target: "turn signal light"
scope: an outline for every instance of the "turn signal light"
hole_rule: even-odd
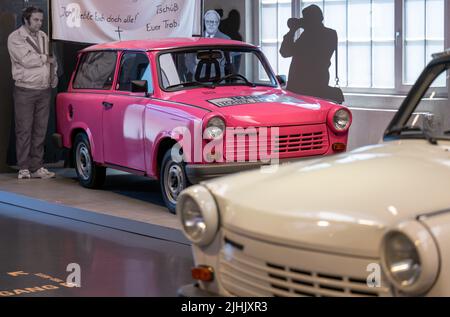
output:
[[[346,144],[342,143],[334,143],[332,146],[333,151],[337,152],[341,152],[346,151]]]
[[[193,268],[191,271],[193,279],[206,282],[210,282],[214,280],[214,271],[212,267],[206,266],[200,266]]]

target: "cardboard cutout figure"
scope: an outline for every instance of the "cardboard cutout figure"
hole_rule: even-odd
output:
[[[323,14],[321,9],[315,5],[307,6],[302,12],[304,17],[300,19],[292,18],[288,20],[289,31],[284,37],[280,50],[280,54],[285,58],[292,57],[287,88],[289,90],[296,93],[306,95],[327,99],[340,103],[344,101],[342,91],[337,87],[329,87],[329,81],[330,77],[329,73],[330,61],[335,51],[337,57],[337,50],[338,38],[335,30],[325,27],[323,23]],[[299,38],[295,40],[296,33],[300,28],[304,30],[301,34]]]
[[[230,39],[230,37],[219,30],[219,26],[221,21],[221,18],[218,12],[214,10],[209,10],[205,13],[204,18],[205,30],[204,37],[211,38],[215,38]]]

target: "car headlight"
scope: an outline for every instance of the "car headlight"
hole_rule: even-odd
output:
[[[338,109],[340,110],[336,111],[333,117],[333,125],[336,130],[336,131],[341,132],[346,130],[350,127],[351,117],[350,112],[345,109]]]
[[[389,273],[401,286],[410,286],[417,282],[421,273],[421,264],[417,249],[412,241],[405,235],[402,232],[393,232],[389,233],[386,244],[385,253],[386,262]]]
[[[419,295],[424,293],[430,289],[436,280],[439,270],[439,254],[433,238],[426,228],[415,220],[402,224],[387,233],[384,237],[381,248],[382,252],[381,256],[383,269],[390,281],[397,290],[403,293],[411,295]]]
[[[197,185],[188,188],[182,192],[178,199],[176,208],[178,216],[182,224],[184,233],[189,240],[193,243],[200,246],[207,246],[213,241],[218,230],[219,224],[219,216],[217,206],[213,196],[205,186]]]
[[[219,117],[212,117],[208,122],[205,129],[204,134],[204,138],[210,140],[217,139],[223,136],[226,127],[225,123],[223,119]]]

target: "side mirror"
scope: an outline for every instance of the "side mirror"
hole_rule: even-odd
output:
[[[131,82],[131,92],[136,93],[145,93],[147,97],[148,94],[149,96],[148,89],[148,84],[147,80],[134,80],[132,81]]]
[[[281,87],[284,88],[286,87],[287,81],[286,75],[277,75],[276,77]]]

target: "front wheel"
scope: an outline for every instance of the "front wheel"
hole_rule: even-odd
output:
[[[160,184],[163,198],[166,205],[170,212],[174,214],[176,213],[176,203],[177,199],[181,192],[186,188],[191,185],[186,177],[185,166],[184,162],[179,163],[173,160],[170,149],[165,154],[161,164],[160,179]]]
[[[91,149],[89,141],[87,135],[83,133],[79,133],[75,138],[74,145],[74,155],[75,167],[80,184],[84,187],[89,188],[97,188],[101,187],[104,183],[106,175],[106,168],[101,166],[96,165],[92,157]]]

